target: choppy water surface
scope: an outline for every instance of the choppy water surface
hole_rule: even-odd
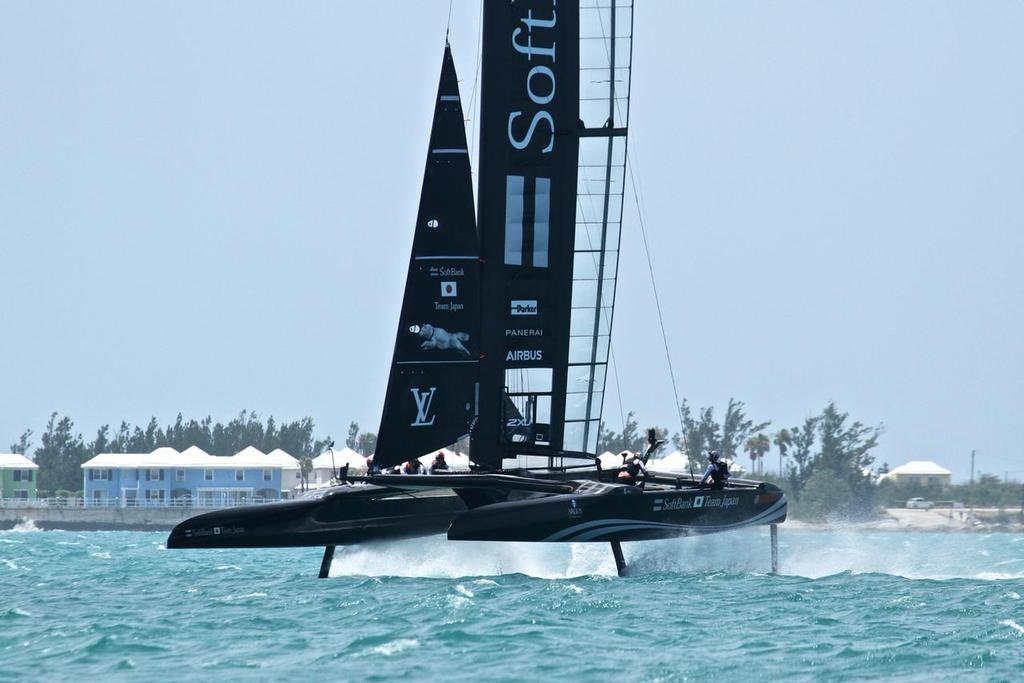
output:
[[[439,537],[340,550],[330,580],[316,580],[319,550],[166,551],[160,533],[0,531],[0,680],[76,679],[96,674],[115,680],[443,679],[448,680],[841,680],[879,678],[902,680],[1024,680],[1024,536],[922,533],[797,531],[781,528],[782,576],[767,575],[769,547],[766,531],[625,546],[634,575],[617,579],[607,545],[517,545],[450,543]]]

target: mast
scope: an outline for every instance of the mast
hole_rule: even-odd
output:
[[[478,370],[480,350],[479,243],[474,214],[473,194],[463,112],[451,50],[446,44],[438,90],[412,251],[375,456],[375,465],[390,466],[452,444],[470,432],[478,414]]]

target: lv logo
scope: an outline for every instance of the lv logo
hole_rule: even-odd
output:
[[[430,408],[434,395],[436,391],[436,387],[430,387],[428,391],[417,388],[410,389],[416,404],[416,419],[409,425],[415,427],[432,426],[437,415],[430,415]]]

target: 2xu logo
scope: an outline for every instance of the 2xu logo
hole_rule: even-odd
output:
[[[436,387],[430,387],[427,391],[419,388],[411,388],[410,391],[414,399],[416,407],[416,417],[410,426],[415,427],[433,426],[436,415],[430,415],[430,409],[432,401],[436,391]]]

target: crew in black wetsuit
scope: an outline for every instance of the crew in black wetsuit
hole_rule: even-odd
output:
[[[713,489],[721,490],[725,488],[726,481],[729,479],[728,465],[720,457],[718,451],[708,451],[708,457],[709,463],[705,471],[700,484],[702,488],[708,486]]]
[[[623,460],[622,468],[617,477],[619,483],[634,485],[638,484],[638,479],[641,472],[646,477],[647,471],[642,459],[639,455],[626,450],[621,453]]]
[[[400,468],[399,473],[405,475],[423,475],[427,474],[427,470],[418,459],[412,459],[405,462]]]
[[[440,474],[447,473],[448,469],[448,465],[445,459],[444,453],[439,451],[436,455],[428,469],[428,474]]]

